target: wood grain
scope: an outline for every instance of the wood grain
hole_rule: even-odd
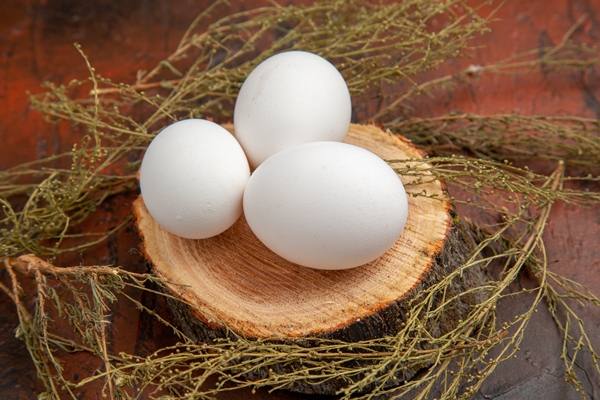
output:
[[[409,209],[406,227],[396,243],[383,255],[374,261],[360,267],[339,271],[318,270],[299,266],[278,256],[261,243],[251,230],[243,217],[224,233],[209,239],[197,240],[184,239],[166,231],[149,215],[141,197],[133,204],[138,228],[143,240],[143,248],[156,273],[165,280],[170,291],[202,309],[205,314],[196,316],[211,326],[221,320],[233,331],[248,337],[295,337],[319,335],[344,328],[405,297],[423,278],[444,245],[452,223],[449,201],[442,182],[433,180],[426,183],[411,186],[412,191],[427,193],[428,197],[408,197]],[[410,143],[383,131],[373,125],[354,125],[349,130],[346,142],[365,148],[386,159],[406,159],[423,156]],[[416,178],[402,177],[405,186]]]

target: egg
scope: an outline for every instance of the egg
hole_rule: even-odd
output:
[[[191,239],[202,239],[217,235],[233,225],[242,213],[242,202],[244,189],[250,175],[250,168],[242,148],[233,136],[221,126],[210,121],[199,119],[187,119],[175,123],[162,130],[149,145],[143,158],[140,170],[140,187],[143,200],[150,214],[157,223],[168,231],[180,237]]]
[[[403,184],[392,168],[378,156],[361,147],[339,142],[312,142],[280,151],[263,162],[252,174],[245,189],[243,201],[245,217],[249,226],[259,240],[275,253],[287,260],[303,266],[319,269],[335,270],[353,268],[367,263],[382,255],[396,242],[404,228],[408,213],[408,202]]]
[[[266,159],[277,152],[301,144],[316,141],[343,141],[349,128],[352,110],[350,93],[342,75],[329,61],[312,53],[301,51],[289,51],[272,56],[261,63],[252,71],[242,85],[235,104],[233,117],[236,136],[245,151],[251,166],[255,168]]]

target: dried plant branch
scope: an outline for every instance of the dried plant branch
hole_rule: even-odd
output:
[[[402,103],[416,95],[427,93],[435,87],[446,86],[454,82],[463,82],[475,77],[487,74],[524,74],[537,73],[542,66],[546,72],[555,69],[571,69],[582,70],[599,65],[600,61],[597,50],[586,45],[580,45],[573,43],[571,39],[576,30],[590,17],[583,14],[570,29],[564,34],[559,43],[555,46],[535,49],[514,55],[504,60],[486,66],[478,65],[471,65],[462,71],[430,80],[415,86],[387,105],[372,116],[372,120],[379,120],[388,114],[396,111]],[[391,124],[401,122],[397,118]]]

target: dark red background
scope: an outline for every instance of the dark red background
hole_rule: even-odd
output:
[[[30,160],[69,150],[80,138],[66,126],[50,125],[29,108],[26,91],[39,92],[42,81],[61,83],[87,76],[86,66],[72,44],[78,41],[99,73],[116,81],[133,81],[137,70],[151,68],[174,49],[187,26],[208,2],[185,0],[95,0],[3,0],[0,4],[0,168],[6,168]],[[597,73],[540,74],[524,76],[493,76],[471,81],[433,99],[422,99],[414,104],[418,115],[435,115],[452,110],[488,114],[514,111],[524,114],[573,115],[600,118],[600,81]],[[600,43],[600,0],[508,0],[497,15],[499,21],[492,24],[493,32],[477,39],[476,43],[485,45],[474,52],[474,59],[446,63],[445,72],[454,72],[470,64],[488,64],[522,51],[558,43],[564,34],[582,14],[589,16],[577,33],[579,38],[594,44]],[[571,399],[582,397],[563,381],[564,367],[560,358],[561,337],[548,312],[541,308],[533,319],[517,357],[501,365],[474,398],[497,399]],[[600,217],[598,207],[584,209],[556,204],[544,237],[549,259],[556,260],[552,269],[585,284],[596,294],[600,294],[600,251],[598,244]],[[0,397],[4,399],[30,399],[43,389],[24,345],[13,336],[17,321],[13,303],[5,296],[0,294]],[[111,349],[145,354],[174,339],[167,329],[161,327],[150,317],[140,314],[130,303],[118,302],[112,311]],[[145,264],[136,251],[139,240],[131,226],[91,252],[76,256],[72,262],[121,265],[140,271],[145,271]],[[131,197],[117,197],[106,204],[98,220],[108,227],[116,225],[130,210]],[[91,374],[101,365],[84,354],[65,357],[67,371],[75,381]],[[590,398],[600,398],[600,382],[588,357],[575,362]],[[577,307],[577,311],[583,316],[588,333],[596,346],[600,348],[600,310],[596,307]],[[508,317],[527,308],[526,300],[503,301],[499,314]],[[307,399],[316,397],[285,393],[271,394],[260,391],[251,398]],[[231,12],[267,3],[262,1],[232,2]],[[146,295],[139,298],[149,307],[164,307],[155,297]],[[86,399],[102,398],[93,387],[79,394]],[[252,396],[246,391],[236,391],[222,397],[242,399]],[[359,110],[374,109],[373,103],[359,106]],[[523,277],[521,283],[526,285],[528,277]]]

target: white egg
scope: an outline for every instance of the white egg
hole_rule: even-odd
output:
[[[156,136],[149,146],[143,158],[140,171],[140,186],[144,202],[151,216],[166,230],[181,237],[192,239],[200,239],[215,236],[230,227],[241,216],[243,192],[250,174],[249,166],[242,148],[233,136],[221,126],[210,121],[198,119],[190,119],[177,122],[167,127]]]
[[[270,157],[257,168],[248,181],[244,195],[244,213],[248,224],[259,240],[275,253],[291,262],[305,266],[320,269],[344,269],[356,267],[372,261],[387,251],[396,241],[402,232],[407,219],[408,203],[403,184],[393,169],[378,156],[363,148],[340,142],[312,142],[281,151]]]
[[[236,136],[244,149],[252,167],[256,167],[271,155],[279,151],[299,144],[316,141],[343,141],[350,125],[352,107],[349,91],[344,79],[338,70],[327,60],[317,55],[302,51],[289,51],[272,56],[261,63],[251,72],[241,87],[234,109],[234,123]]]

